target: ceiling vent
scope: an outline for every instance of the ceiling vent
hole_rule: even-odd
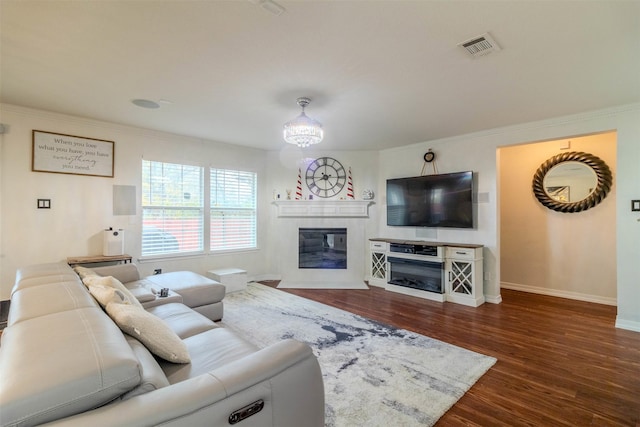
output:
[[[457,44],[462,47],[473,57],[478,57],[490,54],[492,52],[501,50],[501,49],[492,37],[487,33],[472,38],[464,42]]]

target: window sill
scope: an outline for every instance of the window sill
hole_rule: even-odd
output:
[[[142,264],[144,263],[162,261],[180,260],[187,259],[200,258],[212,256],[227,255],[237,253],[254,252],[259,251],[259,247],[254,248],[240,249],[232,249],[215,251],[205,252],[176,253],[172,254],[160,255],[145,256],[137,258],[137,261]]]

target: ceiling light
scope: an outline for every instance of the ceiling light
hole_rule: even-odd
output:
[[[285,123],[283,131],[284,135],[284,140],[288,143],[296,145],[299,147],[306,147],[321,142],[323,138],[323,131],[321,123],[306,116],[304,109],[309,104],[311,100],[305,97],[297,98],[297,103],[302,109],[302,113],[295,119]]]

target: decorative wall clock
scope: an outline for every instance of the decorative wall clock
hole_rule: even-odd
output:
[[[306,183],[310,191],[317,196],[325,198],[331,197],[337,195],[345,185],[346,181],[346,171],[340,162],[333,158],[329,157],[320,157],[312,162],[307,168],[305,176]]]

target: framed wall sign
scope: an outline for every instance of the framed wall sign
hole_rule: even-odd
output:
[[[49,132],[33,130],[32,135],[32,171],[96,176],[114,178],[114,141],[110,141]]]

